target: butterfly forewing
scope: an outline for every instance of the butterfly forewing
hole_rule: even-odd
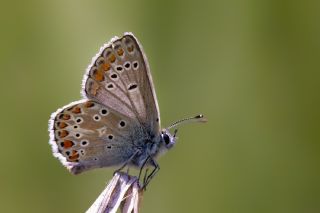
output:
[[[160,131],[160,119],[156,96],[153,86],[152,80],[147,60],[140,45],[134,36],[130,34],[128,34],[119,39],[117,37],[108,45],[103,49],[91,66],[84,81],[84,92],[86,97],[97,101],[127,116],[137,120],[146,130],[148,132],[156,133]]]
[[[126,161],[132,155],[134,151],[132,138],[130,138],[131,132],[136,132],[136,121],[113,110],[93,101],[83,101],[66,107],[56,114],[56,115],[53,119],[52,131],[53,131],[52,139],[57,149],[56,154],[65,159],[66,165],[72,172],[76,174],[89,169],[99,167],[103,167],[119,165]]]

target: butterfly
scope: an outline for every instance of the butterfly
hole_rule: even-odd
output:
[[[173,147],[176,141],[176,129],[172,135],[169,129],[188,121],[195,121],[206,122],[205,118],[201,115],[181,120],[164,129],[160,129],[160,114],[156,95],[147,59],[142,47],[132,33],[125,33],[121,38],[115,37],[101,48],[99,53],[93,58],[83,79],[82,100],[70,103],[53,113],[49,122],[50,142],[53,153],[71,173],[76,174],[95,168],[120,166],[119,171],[126,166],[132,166],[140,168],[140,172],[146,166],[153,166],[153,171],[145,178],[144,185],[148,184],[151,179],[160,168],[155,158],[165,151]]]

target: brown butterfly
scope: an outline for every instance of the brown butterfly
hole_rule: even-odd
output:
[[[161,130],[159,109],[148,63],[142,47],[132,33],[126,33],[120,38],[116,37],[102,47],[99,53],[93,59],[83,79],[83,100],[71,103],[52,114],[49,125],[50,137],[50,143],[55,157],[74,174],[78,174],[89,169],[114,166],[121,166],[119,170],[127,166],[137,166],[141,170],[146,166],[153,166],[153,170],[143,182],[146,186],[159,169],[159,166],[155,159],[159,154],[171,148],[176,142],[176,131],[171,135],[169,129],[187,121],[195,121],[206,122],[205,118],[201,115],[181,120],[166,128]]]

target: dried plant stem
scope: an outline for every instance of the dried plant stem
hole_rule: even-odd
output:
[[[134,176],[131,176],[125,173],[121,172],[117,172],[110,181],[106,187],[92,205],[87,211],[87,213],[115,213],[120,206],[121,208],[121,213],[138,213],[139,209],[139,203],[142,198],[143,190],[140,189],[138,178]]]

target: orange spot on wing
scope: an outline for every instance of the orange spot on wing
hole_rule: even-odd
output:
[[[91,95],[96,96],[97,92],[100,87],[98,83],[94,81],[92,81],[87,85],[88,87],[87,92]]]
[[[68,140],[64,140],[64,146],[62,147],[67,148],[69,148],[73,146],[74,144],[72,141]]]
[[[58,135],[62,138],[66,137],[69,133],[69,132],[65,130],[62,130],[58,132]]]
[[[99,81],[100,82],[104,80],[104,74],[102,70],[99,70],[94,73],[95,80]]]
[[[119,56],[122,56],[124,52],[122,48],[120,48],[117,52]]]
[[[127,48],[128,52],[132,52],[134,50],[134,46],[132,44],[131,46]]]
[[[58,127],[62,129],[68,126],[65,122],[59,122],[58,125]]]
[[[73,113],[77,114],[81,113],[81,108],[79,107],[74,107],[72,110]]]
[[[91,94],[94,96],[96,96],[97,92],[100,87],[96,82],[95,85],[94,83],[90,89],[91,89]]]
[[[113,54],[109,57],[109,61],[112,63],[114,63],[116,59],[115,55]]]
[[[103,65],[103,69],[106,71],[110,70],[111,66],[109,63],[104,63]]]
[[[94,103],[90,101],[89,101],[85,103],[85,107],[88,108],[95,106],[94,105]]]
[[[72,117],[68,114],[62,114],[58,117],[61,119],[66,120],[68,120]]]
[[[77,151],[73,150],[70,156],[69,155],[69,160],[72,161],[77,161],[79,157],[79,155]]]

